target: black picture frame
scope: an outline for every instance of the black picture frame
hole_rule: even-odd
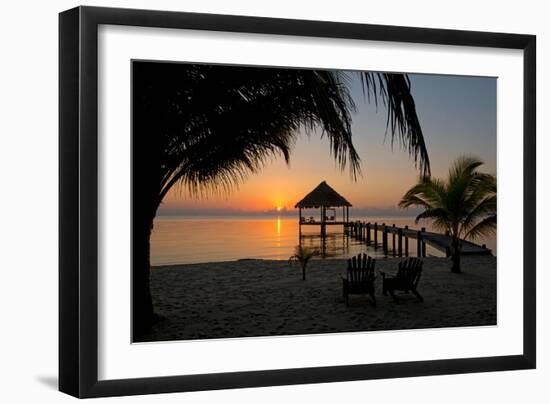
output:
[[[536,148],[536,36],[511,34],[298,20],[158,11],[85,7],[78,7],[59,14],[59,218],[59,390],[77,397],[97,397],[313,383],[524,369],[534,369],[536,365]],[[398,42],[517,49],[522,50],[524,63],[523,92],[524,189],[523,280],[523,355],[489,357],[288,369],[98,381],[98,165],[98,28],[99,24],[201,30]]]

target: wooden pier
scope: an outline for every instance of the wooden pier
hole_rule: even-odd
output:
[[[426,244],[450,256],[452,237],[448,235],[426,231],[425,227],[419,230],[411,229],[407,226],[402,228],[391,225],[359,221],[354,221],[345,225],[345,231],[347,235],[367,244],[372,246],[376,249],[381,248],[386,256],[408,256],[412,253],[409,249],[409,239],[416,239],[416,250],[413,255],[420,257],[426,257]],[[462,246],[461,255],[486,255],[491,254],[491,250],[484,245],[479,245],[462,239]],[[381,243],[379,243],[379,233],[381,238]]]

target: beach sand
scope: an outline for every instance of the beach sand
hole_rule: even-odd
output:
[[[418,289],[425,299],[425,303],[419,303],[413,294],[398,294],[400,302],[396,303],[388,296],[382,296],[382,280],[379,274],[376,280],[377,308],[372,306],[368,297],[351,295],[349,309],[343,301],[341,276],[347,266],[344,260],[312,260],[307,269],[307,279],[302,281],[300,267],[284,261],[254,260],[154,267],[151,271],[151,288],[155,309],[162,319],[149,334],[138,341],[155,341],[256,336],[309,334],[358,331],[492,325],[496,325],[496,256],[463,256],[462,261],[462,274],[450,273],[450,259],[430,257],[424,258],[424,269]],[[396,271],[399,259],[377,259],[376,269],[391,273]]]

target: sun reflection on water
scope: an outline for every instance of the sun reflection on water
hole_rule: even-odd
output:
[[[286,260],[294,252],[294,248],[299,244],[316,249],[321,250],[323,246],[318,226],[303,226],[302,231],[302,241],[299,237],[299,223],[296,218],[282,215],[267,217],[161,217],[156,219],[151,240],[151,265],[185,264],[191,263],[228,261],[249,258]],[[341,226],[334,226],[324,242],[327,258],[343,258],[362,252],[376,257],[383,253],[381,248],[375,251],[365,243],[343,236]],[[415,229],[414,218],[366,218],[372,222],[383,222],[394,223],[398,226],[408,225]],[[496,247],[495,238],[484,240],[491,249]],[[409,249],[416,252],[414,240],[410,240]]]

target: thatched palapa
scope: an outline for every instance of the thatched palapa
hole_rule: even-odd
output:
[[[321,235],[323,238],[326,234],[326,225],[343,225],[345,230],[349,222],[349,208],[353,205],[324,181],[322,182],[294,206],[299,209],[299,220],[300,244],[302,235],[301,225],[319,225],[321,229]],[[302,216],[302,209],[312,209],[320,209],[320,221],[312,217],[307,218]],[[337,217],[335,208],[342,208],[342,215],[339,221]]]
[[[319,185],[294,206],[297,208],[308,208],[331,207],[350,207],[353,205],[337,192],[324,181],[322,181]]]

